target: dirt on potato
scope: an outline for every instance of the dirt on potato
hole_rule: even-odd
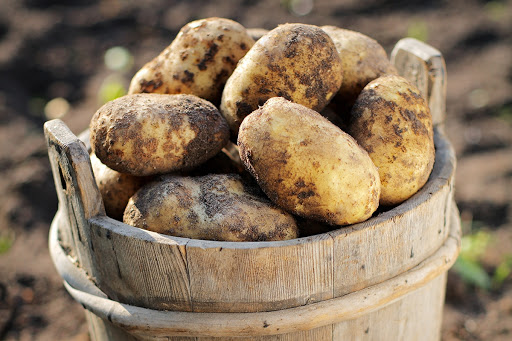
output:
[[[118,83],[127,89],[132,76],[170,44],[181,27],[193,20],[214,16],[231,18],[248,28],[274,29],[278,24],[298,22],[316,25],[333,25],[361,32],[379,42],[389,55],[395,43],[403,37],[410,35],[424,40],[442,52],[446,60],[448,81],[446,131],[458,155],[455,195],[465,233],[484,230],[493,238],[480,259],[484,270],[490,277],[512,252],[512,154],[512,3],[506,0],[484,1],[402,1],[388,2],[366,1],[241,1],[227,0],[222,2],[153,0],[150,7],[146,2],[97,0],[89,1],[3,0],[0,9],[0,193],[0,340],[88,340],[87,328],[82,306],[72,300],[65,290],[50,258],[47,245],[49,227],[58,205],[43,135],[42,125],[48,118],[60,116],[77,135],[87,127],[93,114],[103,103],[105,91]],[[510,340],[512,333],[512,280],[509,274],[500,285],[488,291],[464,281],[452,270],[449,275],[442,331],[442,340]],[[117,46],[125,47],[132,56],[124,68],[108,68],[104,62],[106,51]],[[44,110],[47,102],[62,97],[69,106],[69,110]]]

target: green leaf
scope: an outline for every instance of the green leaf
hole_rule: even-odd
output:
[[[407,36],[410,37],[414,38],[421,41],[426,42],[428,38],[428,27],[425,21],[421,20],[418,20],[410,22],[409,26],[407,30]]]
[[[474,285],[485,290],[489,290],[491,286],[491,279],[490,277],[479,263],[468,260],[464,258],[458,258],[456,262],[453,267],[453,270],[458,273],[465,282],[469,284]]]
[[[0,255],[8,252],[12,246],[14,242],[15,238],[15,234],[13,232],[9,231],[5,233],[1,231],[0,232]]]
[[[512,270],[512,257],[510,256],[509,256],[500,263],[496,269],[492,278],[493,287],[495,288],[499,288],[503,283],[510,275]]]
[[[115,77],[107,77],[100,88],[98,94],[100,102],[103,104],[113,100],[126,94],[126,89],[121,80]]]

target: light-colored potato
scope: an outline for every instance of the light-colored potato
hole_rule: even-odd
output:
[[[352,120],[349,131],[362,147],[367,150],[374,163],[378,167],[382,186],[381,205],[392,205],[400,203],[409,198],[421,188],[426,182],[432,169],[435,157],[432,121],[428,106],[417,88],[401,76],[390,75],[379,78],[371,82],[363,89],[352,110]]]
[[[298,230],[294,217],[271,203],[261,192],[257,186],[242,181],[239,175],[209,175],[201,177],[162,176],[160,181],[151,183],[143,187],[130,199],[124,214],[124,222],[133,226],[165,234],[181,237],[210,240],[235,241],[263,241],[292,239],[298,237]]]
[[[342,65],[344,71],[343,82],[338,92],[334,98],[333,103],[340,115],[348,115],[359,94],[366,85],[371,81],[385,74],[398,74],[396,68],[389,60],[384,48],[375,40],[361,33],[332,26],[322,26],[321,28],[331,37],[339,53]]]
[[[233,71],[238,61],[253,45],[254,41],[247,33],[243,26],[232,20],[221,18],[209,18],[190,22],[182,28],[170,46],[163,50],[161,54],[144,66],[133,78],[130,85],[129,93],[140,93],[193,94],[218,104],[220,99],[224,84]]]
[[[233,135],[236,136],[240,124],[245,117],[272,97],[282,97],[318,111],[322,110],[338,90],[341,84],[343,76],[340,59],[333,42],[325,32],[318,27],[312,25],[296,24],[287,24],[279,26],[260,38],[240,62],[227,82],[222,95],[220,110],[229,123]]]
[[[260,38],[269,32],[269,30],[261,28],[249,28],[248,27],[247,32],[253,39],[255,41],[259,40]]]
[[[288,101],[283,98],[271,98],[263,106],[248,116],[242,123],[238,137],[238,143],[242,160],[267,196],[279,206],[300,216],[325,222],[334,225],[345,225],[367,220],[378,207],[380,188],[378,171],[365,150],[360,147],[354,139],[316,112],[301,105]]]
[[[196,96],[188,95],[136,94],[121,97],[106,104],[98,110],[92,118],[90,126],[91,136],[91,146],[97,157],[109,167],[120,172],[138,176],[161,174],[196,166],[204,162],[219,152],[227,142],[229,137],[229,129],[225,120],[213,104]]]
[[[130,197],[144,184],[149,181],[149,177],[138,177],[118,172],[104,165],[93,152],[90,156],[92,169],[95,177],[96,183],[101,194],[104,203],[106,214],[110,217],[122,221],[124,211]]]

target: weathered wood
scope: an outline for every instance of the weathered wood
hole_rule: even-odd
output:
[[[101,195],[96,185],[92,171],[89,156],[84,145],[68,128],[61,120],[53,120],[45,123],[44,129],[50,161],[60,205],[64,207],[65,214],[69,221],[69,231],[61,233],[63,240],[77,257],[80,264],[95,280],[98,269],[92,258],[93,246],[91,242],[88,219],[97,215],[104,215],[105,213]]]
[[[413,38],[403,38],[395,46],[391,54],[391,61],[396,67],[400,75],[408,79],[417,86],[424,98],[428,100],[434,126],[444,122],[446,109],[446,91],[447,87],[446,82],[446,67],[444,59],[441,53],[436,49],[431,46]]]
[[[446,272],[429,282],[429,283],[394,303],[376,311],[352,320],[342,322],[334,325],[333,330],[333,339],[348,341],[371,340],[387,341],[404,340],[426,341],[437,340],[440,338],[442,309],[444,302],[446,282]]]
[[[147,336],[160,337],[187,335],[197,337],[243,336],[248,337],[292,333],[311,330],[356,319],[367,320],[366,316],[413,295],[437,278],[442,277],[455,261],[460,248],[460,222],[457,209],[453,206],[449,221],[450,234],[444,244],[432,255],[410,270],[379,284],[336,298],[278,311],[247,313],[200,313],[153,310],[119,303],[88,292],[86,287],[75,288],[65,283],[67,289],[76,300],[100,317],[142,338]],[[436,309],[436,302],[443,301],[444,291],[426,289],[432,297],[424,300],[431,303],[419,307],[427,314]],[[413,314],[412,310],[418,309],[419,297],[401,304],[401,309]],[[395,315],[384,315],[382,318],[389,323],[395,323],[395,328],[400,328]],[[431,318],[435,328],[441,322],[438,315],[437,319]],[[430,327],[424,318],[423,326]],[[431,284],[437,289],[437,284]],[[56,250],[51,249],[52,254]],[[346,327],[340,326],[341,330]]]
[[[278,242],[232,243],[191,240],[187,245],[187,258],[189,266],[190,285],[194,311],[203,312],[244,312],[269,311],[304,305],[333,298],[332,283],[333,271],[332,238],[325,234],[301,239],[290,242]]]
[[[110,297],[121,302],[156,309],[163,309],[185,311],[192,311],[187,263],[186,245],[190,240],[181,238],[172,238],[148,231],[129,226],[105,216],[90,218],[91,236],[95,249],[94,258],[99,267],[98,272],[98,286]]]

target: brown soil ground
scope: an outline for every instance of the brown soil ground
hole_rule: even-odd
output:
[[[103,81],[114,73],[105,67],[103,58],[106,50],[114,46],[124,46],[134,55],[134,67],[118,75],[126,84],[139,67],[151,59],[170,43],[181,26],[194,19],[213,16],[233,18],[247,27],[272,28],[281,23],[298,22],[320,25],[334,25],[359,31],[377,39],[389,53],[396,42],[409,34],[421,37],[444,53],[448,71],[448,90],[446,130],[458,154],[456,197],[466,234],[479,228],[491,234],[491,243],[481,260],[484,269],[491,275],[504,258],[512,253],[512,1],[415,1],[327,1],[240,1],[226,0],[221,2],[152,0],[146,2],[113,0],[73,1],[53,0],[1,0],[0,5],[0,172],[0,241],[14,241],[0,256],[0,340],[88,340],[82,307],[73,301],[65,291],[50,259],[47,246],[48,229],[57,208],[57,200],[41,128],[47,119],[42,108],[51,98],[64,97],[72,107],[63,119],[76,134],[85,129],[92,115],[99,106],[98,91]],[[450,271],[442,333],[443,340],[510,340],[512,336],[512,282],[510,274],[501,285],[489,291],[464,282],[457,273]],[[291,10],[293,3],[314,4],[308,15],[299,16]]]

